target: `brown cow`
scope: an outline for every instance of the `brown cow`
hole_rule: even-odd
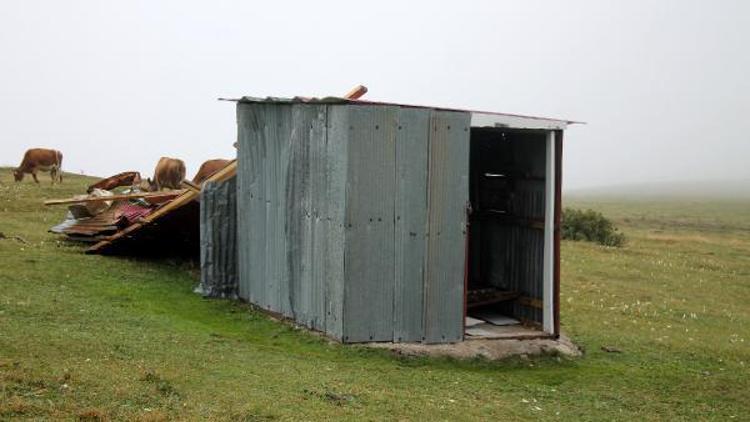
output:
[[[63,156],[61,152],[56,150],[50,149],[35,148],[27,150],[19,167],[13,170],[13,174],[16,182],[22,181],[26,173],[32,174],[34,181],[38,184],[37,171],[49,171],[53,185],[57,179],[62,184],[62,173],[61,168]]]
[[[182,160],[168,157],[161,157],[156,166],[153,180],[148,179],[149,191],[159,191],[163,188],[178,189],[181,187],[181,183],[185,176],[186,172],[184,163]]]
[[[227,166],[232,160],[220,159],[212,159],[204,162],[200,167],[192,182],[197,185],[201,184],[212,175],[223,168]]]
[[[124,186],[133,186],[140,185],[141,181],[141,176],[139,172],[135,171],[129,171],[116,174],[116,175],[103,179],[96,183],[89,186],[86,193],[90,193],[95,189],[111,190],[117,187]]]

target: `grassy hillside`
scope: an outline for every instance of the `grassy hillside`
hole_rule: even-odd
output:
[[[592,197],[619,200],[627,199],[632,200],[652,200],[662,201],[666,199],[673,200],[696,200],[703,201],[707,199],[716,200],[733,200],[750,201],[750,179],[739,179],[735,180],[690,181],[674,182],[658,182],[574,189],[563,192],[567,198],[579,198],[583,199]]]
[[[238,303],[203,299],[192,293],[198,270],[185,263],[150,261],[83,255],[81,247],[64,243],[45,231],[64,216],[64,208],[43,208],[42,199],[80,193],[89,180],[69,174],[63,186],[14,184],[7,169],[0,169],[0,233],[23,237],[29,244],[10,239],[0,240],[0,417],[91,419],[289,420],[333,418],[423,420],[532,419],[602,420],[746,418],[750,408],[750,307],[750,203],[704,203],[698,204],[617,202],[585,203],[615,217],[630,240],[624,249],[610,249],[590,244],[566,242],[563,247],[562,328],[586,349],[586,356],[575,361],[551,357],[493,362],[398,357],[383,351],[338,345],[272,320]],[[620,349],[622,353],[604,353],[602,345]]]

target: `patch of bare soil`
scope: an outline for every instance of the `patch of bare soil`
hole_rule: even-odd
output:
[[[480,357],[492,360],[500,360],[514,356],[553,355],[572,357],[577,357],[582,355],[581,349],[565,336],[561,335],[559,339],[472,339],[461,342],[450,344],[395,343],[367,343],[371,347],[388,349],[397,354],[412,356],[450,357],[460,359],[467,359]]]

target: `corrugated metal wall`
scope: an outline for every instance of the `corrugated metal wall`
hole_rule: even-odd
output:
[[[472,172],[482,173],[487,172],[504,174],[502,185],[508,196],[501,199],[503,211],[496,214],[488,213],[479,206],[475,207],[481,217],[472,223],[472,274],[478,278],[475,283],[486,283],[501,289],[520,293],[522,299],[497,305],[498,310],[509,315],[533,322],[542,323],[542,309],[532,305],[541,303],[543,299],[543,283],[545,196],[545,134],[537,131],[510,131],[484,128],[476,130],[473,135]],[[487,197],[476,185],[473,201],[480,202],[480,197]],[[472,175],[478,180],[480,175]]]
[[[427,194],[430,128],[430,111],[421,109],[400,109],[396,138],[395,248],[393,331],[393,341],[416,342],[425,340],[424,329],[424,277],[426,262],[428,219],[427,221]]]
[[[399,107],[359,107],[349,107],[348,164],[346,198],[346,229],[344,317],[344,340],[349,342],[384,341],[393,339],[395,232],[394,225],[396,142]]]
[[[523,220],[543,222],[545,217],[545,155],[546,147],[544,134],[533,134],[513,133],[510,140],[514,143],[514,160],[527,176],[525,180],[517,181],[515,188],[516,195],[512,198],[510,213]],[[513,283],[512,289],[521,293],[522,297],[533,299],[540,303],[543,299],[544,228],[527,225],[510,226],[507,240],[509,280]],[[516,317],[539,323],[543,323],[543,312],[541,308],[530,306],[528,301],[516,301],[509,304],[510,314]]]
[[[433,111],[430,120],[428,179],[428,225],[427,262],[425,278],[425,335],[425,342],[449,342],[463,340],[465,266],[466,258],[466,222],[468,201],[469,177],[470,117],[469,113]]]
[[[237,223],[236,176],[221,182],[206,182],[201,192],[200,215],[200,244],[201,280],[196,292],[208,297],[237,298],[238,281],[237,268]]]
[[[468,184],[469,113],[389,106],[240,103],[238,107],[239,138],[238,201],[240,296],[268,310],[276,312],[347,342],[378,341],[415,341],[444,342],[460,340],[463,334],[464,234]]]
[[[293,319],[302,324],[340,337],[342,332],[343,258],[343,221],[346,150],[344,139],[328,131],[328,106],[295,104],[238,104],[239,143],[238,190],[239,209],[238,222],[240,249],[240,296],[263,308]]]

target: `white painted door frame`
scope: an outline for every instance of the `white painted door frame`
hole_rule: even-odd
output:
[[[554,334],[555,321],[554,320],[554,264],[555,254],[554,250],[555,186],[555,176],[556,172],[555,165],[555,131],[551,130],[547,132],[546,143],[545,199],[544,249],[543,254],[543,329],[546,333]]]

